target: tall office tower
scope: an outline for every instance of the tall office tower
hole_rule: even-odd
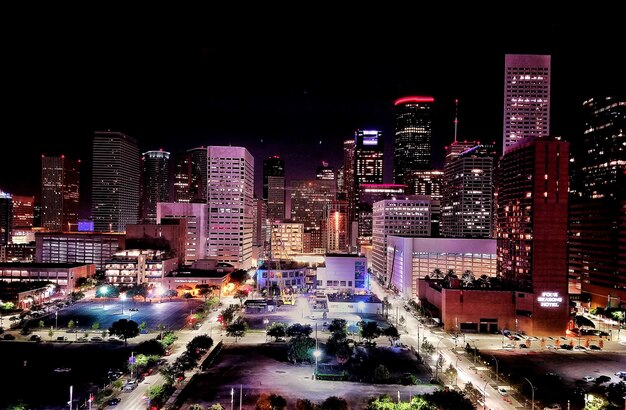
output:
[[[343,188],[342,193],[345,193],[345,196],[348,201],[348,218],[349,224],[356,220],[355,185],[355,139],[344,140],[343,147]],[[351,238],[351,242],[356,243],[356,238]]]
[[[347,217],[348,202],[345,200],[334,200],[326,207],[326,211],[324,227],[325,247],[327,253],[338,253],[347,252],[349,243],[348,240],[349,228]]]
[[[174,167],[174,202],[189,203],[189,202],[198,203],[206,203],[207,199],[206,189],[207,185],[207,151],[206,147],[198,147],[176,155]]]
[[[175,220],[186,220],[186,228],[184,263],[186,265],[190,265],[197,260],[206,258],[206,243],[207,237],[206,233],[208,225],[208,213],[207,204],[199,203],[165,203],[161,202],[157,204],[157,221],[161,224],[167,224]]]
[[[11,238],[12,226],[12,211],[13,203],[11,194],[4,192],[0,190],[0,245],[5,245],[9,244]]]
[[[254,159],[247,149],[242,147],[222,146],[209,146],[207,150],[208,178],[208,206],[209,210],[208,223],[207,257],[212,259],[231,264],[240,269],[248,269],[252,263],[252,250],[254,191]]]
[[[573,145],[576,175],[574,195],[571,199],[570,208],[569,256],[570,270],[570,285],[591,296],[592,307],[615,307],[621,301],[626,300],[626,208],[626,99],[610,97],[588,99],[583,103],[584,115],[584,129],[580,143]]]
[[[192,196],[191,192],[192,170],[192,161],[190,153],[186,152],[182,153],[175,154],[174,165],[174,184],[173,201],[179,203],[187,203],[191,202]]]
[[[305,233],[309,233],[321,230],[321,222],[324,218],[324,210],[335,198],[335,185],[333,180],[291,180],[291,218],[292,222],[304,224]],[[315,242],[316,247],[321,247],[321,243]]]
[[[13,203],[13,226],[23,228],[32,228],[34,225],[34,196],[29,196],[13,195],[12,199]]]
[[[359,239],[362,244],[371,243],[372,237],[372,230],[373,204],[381,200],[397,198],[400,199],[404,198],[407,190],[407,186],[398,184],[361,184],[359,188],[359,195],[360,201],[358,219],[358,233]]]
[[[337,171],[337,193],[338,197],[342,197],[342,198],[347,200],[347,198],[345,194],[345,184],[344,171],[344,167],[342,164]]]
[[[441,202],[443,198],[442,193],[443,176],[444,172],[441,170],[417,170],[407,172],[405,176],[405,184],[408,188],[406,193],[410,195],[427,195],[431,196],[431,237],[440,237]]]
[[[480,141],[469,141],[465,140],[461,141],[454,140],[450,145],[445,147],[445,155],[444,166],[456,158],[465,151],[478,145],[480,145]]]
[[[409,96],[395,100],[396,119],[394,149],[394,183],[399,184],[404,184],[406,172],[412,170],[427,170],[432,168],[432,155],[431,151],[432,129],[431,110],[435,98],[428,96]]]
[[[388,255],[387,240],[388,235],[418,237],[427,237],[431,235],[430,208],[431,198],[427,196],[409,196],[402,199],[394,199],[378,201],[373,206],[372,264],[372,269],[374,273],[388,284],[393,279],[387,277],[387,258],[394,258],[394,254]]]
[[[40,202],[35,202],[33,206],[33,221],[34,227],[42,227],[42,207]]]
[[[255,223],[254,222],[253,240],[253,244],[259,246],[264,247],[268,236],[267,232],[268,230],[267,205],[265,201],[261,198],[256,198],[255,196],[254,201],[255,205],[253,214]]]
[[[458,154],[444,165],[443,198],[441,209],[441,236],[452,238],[488,238],[493,237],[493,201],[494,183],[493,174],[495,155],[493,146],[477,145]]]
[[[319,179],[328,180],[336,180],[335,172],[333,168],[329,166],[329,163],[325,161],[322,161],[321,165],[317,167],[316,172],[316,179],[321,180]]]
[[[382,136],[382,132],[375,130],[357,130],[355,134],[354,183],[355,211],[355,221],[358,221],[360,210],[360,184],[383,184],[383,160],[384,146]]]
[[[267,217],[272,222],[285,220],[285,167],[284,160],[277,156],[273,156],[263,161],[263,199],[267,201]]]
[[[569,143],[550,137],[540,137],[515,144],[501,157],[497,172],[496,230],[497,240],[497,270],[504,280],[516,288],[515,296],[516,314],[523,317],[533,313],[533,327],[545,334],[550,331],[560,335],[565,332],[569,310],[567,280],[568,271],[567,254],[568,193],[569,183],[568,169],[569,159]]]
[[[142,154],[143,176],[141,211],[143,223],[155,224],[157,220],[157,202],[169,202],[169,167],[170,153],[160,150],[156,151],[148,151]]]
[[[504,92],[503,150],[504,154],[516,143],[526,138],[535,138],[550,135],[550,95],[551,55],[530,55],[508,54],[505,57]]]
[[[93,152],[92,194],[94,226],[95,232],[124,232],[126,224],[136,224],[138,220],[141,165],[140,154],[136,140],[120,132],[103,131],[94,133]]]
[[[63,155],[59,157],[50,157],[42,156],[42,223],[43,227],[51,231],[72,230],[77,230],[79,198],[79,174],[80,160],[76,161],[66,159]]]

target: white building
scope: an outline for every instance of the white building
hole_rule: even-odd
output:
[[[159,202],[157,205],[157,221],[162,224],[164,220],[179,219],[184,219],[187,223],[187,228],[185,241],[184,260],[184,265],[190,265],[197,260],[205,258],[207,236],[206,232],[208,225],[208,209],[207,204],[197,203],[165,203]]]
[[[364,293],[368,291],[369,287],[369,277],[367,269],[367,258],[363,256],[344,254],[327,254],[325,260],[325,266],[318,266],[317,270],[316,289],[321,290],[327,293],[347,292],[352,293]]]
[[[105,265],[105,280],[108,284],[129,286],[143,283],[156,284],[162,283],[164,277],[177,268],[178,262],[177,257],[168,258],[163,251],[143,250],[126,250],[116,253]]]
[[[303,253],[303,244],[304,224],[298,223],[276,222],[278,223],[272,223],[271,234],[271,257],[274,259],[290,259],[295,255]]]
[[[417,280],[427,276],[431,277],[434,270],[438,269],[445,275],[451,268],[460,279],[463,273],[468,270],[472,272],[475,278],[485,275],[492,277],[496,275],[496,239],[435,238],[420,238],[391,235],[387,237],[387,269],[391,283],[405,298],[419,297],[418,293]]]
[[[550,135],[550,91],[551,55],[528,55],[506,54],[505,58],[504,91],[503,153],[507,152],[509,148],[519,141],[526,138],[533,138]]]
[[[252,266],[252,250],[254,217],[253,213],[254,201],[254,159],[247,149],[242,147],[220,146],[209,146],[207,150],[208,176],[207,182],[208,216],[207,242],[206,257],[232,264],[238,268],[247,269]]]
[[[431,232],[431,196],[425,196],[417,195],[415,196],[408,196],[407,199],[397,199],[385,200],[374,203],[373,208],[373,231],[372,250],[372,269],[375,274],[383,277],[387,277],[387,235],[416,236],[430,236]]]

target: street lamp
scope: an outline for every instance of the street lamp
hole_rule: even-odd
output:
[[[108,292],[108,287],[105,285],[104,285],[100,287],[100,288],[101,297],[105,297]],[[103,301],[102,308],[105,309],[104,298]]]
[[[126,294],[122,293],[120,296],[122,309],[122,313],[120,314],[124,315],[124,302],[126,299]]]
[[[318,368],[318,359],[321,355],[321,351],[320,350],[316,348],[316,349],[313,353],[313,354],[315,358],[315,368],[314,379],[317,380]]]
[[[534,410],[534,387],[533,385],[528,378],[524,377],[523,378],[530,384],[531,388],[531,410]]]
[[[268,326],[269,320],[266,318],[264,318],[263,322],[265,326],[266,337],[266,341],[267,343],[268,335]]]
[[[494,360],[495,361],[496,373],[496,380],[499,381],[498,363],[497,359],[493,354],[489,354]]]
[[[55,311],[55,330],[59,329],[58,328],[58,311]]]

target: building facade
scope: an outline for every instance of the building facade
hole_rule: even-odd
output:
[[[270,256],[273,260],[289,259],[295,255],[303,253],[303,245],[304,225],[301,223],[278,222],[271,225]]]
[[[170,153],[160,150],[158,151],[147,151],[142,154],[142,174],[143,178],[141,208],[141,215],[143,223],[148,223],[155,224],[157,220],[157,202],[169,202],[169,169]]]
[[[77,230],[79,202],[79,192],[80,160],[71,160],[62,155],[59,157],[50,157],[42,156],[41,190],[42,220],[42,226],[47,229],[53,231],[67,230],[68,231]]]
[[[152,285],[161,284],[165,276],[169,274],[177,268],[178,262],[177,258],[169,258],[166,253],[161,251],[147,250],[124,250],[126,251],[116,252],[110,259],[106,261],[104,270],[106,283],[115,286],[131,286],[145,283]]]
[[[534,329],[538,332],[561,334],[565,331],[569,313],[567,277],[568,273],[567,238],[569,174],[569,143],[550,137],[540,137],[523,141],[511,147],[500,160],[498,171],[496,222],[498,269],[503,281],[516,289],[521,298],[531,298],[532,303],[528,304],[528,310],[519,308],[516,314],[526,327]],[[561,299],[558,303],[545,302],[546,298]]]
[[[349,228],[347,216],[348,201],[344,200],[336,200],[331,202],[326,209],[326,216],[322,231],[325,237],[324,246],[326,252],[335,253],[348,252],[349,248]]]
[[[160,224],[168,224],[178,220],[184,220],[186,225],[184,244],[184,256],[183,265],[191,265],[194,261],[206,258],[206,252],[208,221],[208,205],[201,203],[157,203],[157,219]]]
[[[246,269],[252,265],[252,248],[254,192],[254,159],[247,149],[242,147],[220,146],[209,146],[207,150],[208,176],[208,224],[206,257],[234,265],[238,268]]]
[[[369,292],[369,276],[367,268],[367,257],[348,254],[326,254],[324,266],[317,266],[316,289],[326,293],[347,292],[353,294],[363,294]]]
[[[10,242],[12,234],[12,223],[13,219],[12,217],[13,213],[12,209],[13,207],[13,203],[11,194],[1,191],[0,192],[0,246],[6,245]]]
[[[17,228],[32,228],[34,225],[34,197],[32,196],[12,195],[13,207],[13,226]]]
[[[430,218],[430,208],[431,200],[429,196],[410,196],[405,199],[385,200],[376,202],[373,207],[372,265],[372,271],[388,284],[390,279],[387,272],[387,261],[388,253],[387,238],[391,235],[400,235],[422,237],[430,236],[431,223]]]
[[[434,98],[429,96],[409,96],[395,100],[395,124],[394,159],[394,183],[404,185],[406,172],[412,170],[427,170],[432,169],[432,125],[431,112]]]
[[[285,183],[285,161],[278,156],[273,156],[263,161],[263,199],[267,201],[267,217],[271,222],[282,221],[285,217],[285,202],[286,198]]]
[[[139,201],[141,168],[140,167],[140,155],[136,140],[122,133],[106,131],[107,132],[95,132],[93,143],[92,203],[95,232],[124,232],[126,224],[137,224],[139,215]]]
[[[503,153],[507,152],[509,148],[525,138],[535,138],[550,135],[550,89],[551,67],[551,55],[534,55],[506,54],[505,59],[504,86],[504,104]]]
[[[371,243],[372,233],[372,209],[374,203],[382,200],[405,197],[404,196],[408,186],[396,184],[361,184],[359,187],[359,195],[360,201],[359,208],[358,220],[359,240],[361,244]]]
[[[334,181],[330,180],[291,180],[291,221],[304,224],[305,232],[321,231],[321,222],[324,218],[324,210],[335,198],[335,192]]]
[[[125,248],[125,235],[120,233],[105,233],[83,232],[62,233],[58,232],[39,232],[35,234],[36,246],[36,259],[37,263],[68,263],[95,264],[97,270],[103,270],[105,262],[115,253]]]
[[[86,278],[93,277],[96,271],[95,264],[86,263],[0,263],[0,281],[7,282],[24,282],[49,281],[58,286],[61,293],[67,295],[76,290],[76,283],[79,278]]]

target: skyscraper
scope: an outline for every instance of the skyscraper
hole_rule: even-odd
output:
[[[62,155],[59,157],[50,157],[42,156],[42,223],[43,227],[51,231],[72,230],[77,230],[78,219],[79,193],[80,160],[71,160]]]
[[[207,151],[206,147],[198,147],[176,155],[174,167],[174,202],[185,203],[193,202],[196,203],[206,203],[207,165]]]
[[[535,138],[550,135],[550,89],[551,67],[551,55],[530,55],[506,54],[505,59],[504,93],[503,153],[507,152],[509,148],[519,141],[528,138]]]
[[[330,180],[319,180],[291,180],[291,218],[293,222],[304,224],[305,232],[318,231],[321,229],[321,222],[324,218],[325,208],[331,204],[335,197],[334,181]]]
[[[173,201],[179,203],[187,203],[191,202],[191,198],[192,196],[190,192],[192,177],[192,164],[191,155],[187,152],[182,153],[175,154],[174,165],[174,184]]]
[[[441,202],[442,200],[442,188],[444,172],[441,170],[417,170],[415,171],[408,171],[405,176],[405,184],[408,188],[406,193],[412,195],[431,195],[431,237],[440,237]]]
[[[533,328],[545,333],[561,334],[565,331],[569,310],[567,280],[568,270],[567,249],[568,195],[569,182],[568,169],[569,143],[549,137],[541,137],[514,145],[501,157],[498,170],[496,234],[497,238],[497,270],[505,282],[517,289],[515,293],[516,315],[522,320],[532,315]]]
[[[355,134],[354,175],[355,218],[358,221],[361,206],[360,193],[360,184],[383,184],[383,167],[384,145],[381,131],[373,130],[357,130]]]
[[[344,252],[348,252],[348,235],[347,206],[348,204],[346,200],[333,200],[326,208],[325,228],[324,231],[326,252],[331,253]]]
[[[431,150],[432,130],[431,109],[435,98],[428,96],[409,96],[395,100],[396,119],[394,149],[394,183],[404,185],[406,172],[412,170],[428,170],[432,169]]]
[[[610,97],[588,99],[583,103],[584,115],[584,128],[581,141],[574,145],[575,193],[570,204],[569,255],[570,287],[590,295],[592,307],[614,307],[626,298],[626,201],[626,100]]]
[[[250,267],[252,263],[253,224],[254,188],[254,159],[247,149],[242,147],[222,146],[208,146],[207,151],[208,185],[207,189],[208,197],[208,210],[207,257],[223,262],[233,264],[236,268],[246,269]]]
[[[334,180],[336,179],[334,170],[331,166],[330,167],[328,162],[324,161],[322,161],[321,165],[317,167],[316,172],[316,179]]]
[[[4,192],[0,190],[0,245],[4,246],[8,244],[11,238],[12,224],[12,206],[13,204],[11,194]]]
[[[126,224],[136,224],[138,220],[141,165],[140,155],[136,140],[120,132],[103,131],[105,132],[95,132],[93,144],[92,202],[93,208],[94,228],[96,232],[124,232]]]
[[[282,221],[285,217],[285,167],[284,160],[277,156],[273,156],[263,161],[263,199],[267,201],[267,217],[271,222]]]
[[[34,225],[34,196],[29,196],[13,195],[12,199],[13,203],[13,226],[23,228],[32,228]]]
[[[348,201],[348,224],[351,225],[356,219],[356,211],[355,176],[355,138],[343,141],[343,165],[342,182],[341,187],[342,185],[341,195],[345,197]],[[356,238],[352,238],[350,234],[350,239],[351,245],[356,245]]]
[[[445,237],[466,238],[489,238],[493,236],[493,198],[494,184],[493,173],[495,157],[494,147],[477,144],[452,158],[445,164],[443,184],[443,201],[441,207],[441,236]]]
[[[142,194],[142,205],[141,210],[143,223],[155,224],[157,221],[157,202],[169,202],[169,163],[170,153],[160,150],[158,151],[148,151],[142,154],[143,175]]]

